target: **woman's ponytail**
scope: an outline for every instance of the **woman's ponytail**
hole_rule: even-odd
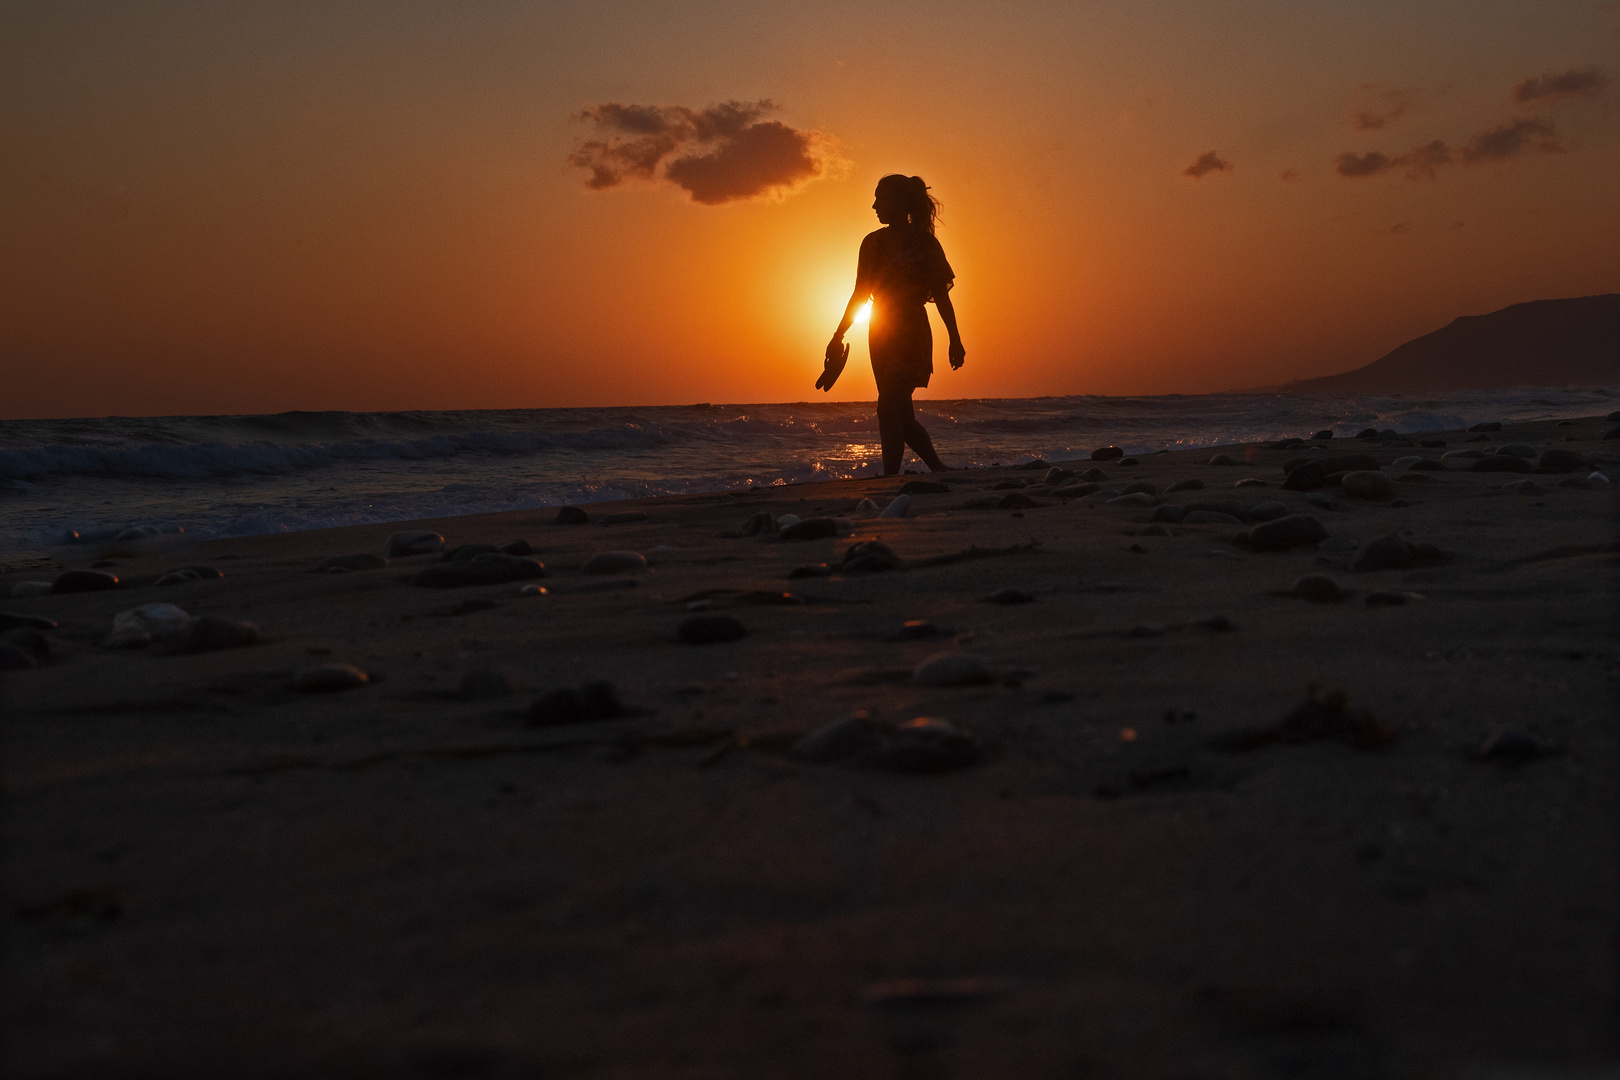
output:
[[[941,203],[929,193],[928,185],[918,176],[905,176],[901,174],[889,174],[880,179],[877,186],[879,190],[892,189],[906,211],[910,224],[933,234],[939,217]]]

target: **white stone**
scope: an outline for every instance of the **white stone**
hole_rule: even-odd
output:
[[[799,523],[802,519],[796,515],[790,514],[785,514],[777,519],[777,525],[778,531]]]
[[[913,681],[921,685],[936,686],[952,686],[982,683],[990,680],[989,662],[981,655],[962,653],[942,653],[926,659],[913,670]]]
[[[905,516],[911,500],[911,496],[907,494],[900,494],[895,497],[883,510],[878,516],[882,518],[901,518]]]

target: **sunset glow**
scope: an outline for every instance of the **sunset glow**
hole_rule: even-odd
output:
[[[1226,0],[1177,13],[1137,4],[900,7],[645,9],[645,20],[590,7],[525,4],[468,8],[446,22],[430,6],[393,9],[177,2],[99,7],[91,25],[61,5],[9,5],[0,17],[7,158],[0,218],[0,360],[9,374],[0,415],[29,416],[806,400],[850,287],[878,176],[921,174],[945,206],[937,234],[958,276],[953,292],[969,362],[949,372],[936,318],[936,377],[920,397],[1197,393],[1280,382],[1352,369],[1455,318],[1526,300],[1620,290],[1620,208],[1609,179],[1619,170],[1614,5],[1551,5],[1530,16],[1454,5],[1336,4],[1269,14]],[[834,400],[873,397],[863,326]]]
[[[868,300],[857,310],[854,316],[854,324],[864,324],[870,319],[872,307],[872,301]]]

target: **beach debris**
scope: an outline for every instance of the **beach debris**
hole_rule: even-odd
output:
[[[1216,454],[1209,460],[1209,465],[1214,466],[1240,466],[1242,463],[1236,458],[1230,455],[1224,454]]]
[[[1359,547],[1349,561],[1348,568],[1356,573],[1390,569],[1403,569],[1420,564],[1445,561],[1449,556],[1435,545],[1428,543],[1411,543],[1398,536],[1390,535],[1372,541]]]
[[[581,567],[582,574],[601,575],[645,571],[648,567],[647,560],[641,554],[631,551],[608,551],[591,556]]]
[[[203,565],[192,565],[167,570],[157,578],[154,584],[158,586],[172,586],[200,580],[216,580],[223,579],[225,575],[215,567]]]
[[[23,628],[32,628],[46,631],[56,629],[58,625],[55,621],[42,616],[23,613],[0,612],[0,632]]]
[[[1179,519],[1180,523],[1190,525],[1208,524],[1231,525],[1239,525],[1243,523],[1240,519],[1228,513],[1211,510],[1186,510]]]
[[[502,554],[501,550],[496,544],[464,544],[442,554],[440,562],[470,561],[479,554]]]
[[[754,514],[744,521],[737,533],[742,537],[765,536],[774,536],[778,530],[777,518],[769,512],[762,511]]]
[[[527,720],[530,726],[551,726],[576,723],[608,721],[635,715],[623,706],[612,683],[605,681],[589,681],[578,688],[566,687],[557,689],[535,699],[528,707]]]
[[[1122,448],[1110,445],[1093,450],[1090,455],[1091,459],[1097,461],[1107,461],[1125,457],[1125,453]]]
[[[981,602],[1003,605],[1013,605],[1031,603],[1036,599],[1032,593],[1018,588],[1008,587],[996,591],[982,597]]]
[[[434,564],[424,568],[412,578],[412,584],[420,587],[447,588],[500,584],[516,580],[539,578],[545,576],[544,565],[530,558],[493,553],[480,553],[468,560]]]
[[[916,480],[905,483],[897,494],[907,496],[934,494],[949,494],[952,490],[950,486],[941,482],[921,480]]]
[[[647,513],[640,511],[621,511],[604,515],[600,520],[600,525],[607,526],[643,522],[651,519]]]
[[[1290,595],[1316,603],[1337,603],[1345,598],[1345,591],[1329,576],[1318,574],[1311,574],[1302,577],[1295,581],[1290,591]]]
[[[388,537],[385,547],[385,553],[390,559],[394,558],[433,553],[443,550],[444,537],[436,532],[421,530],[406,530],[393,533]]]
[[[888,640],[893,641],[910,641],[931,639],[944,636],[948,633],[936,624],[928,620],[907,620],[900,629],[889,635]]]
[[[553,523],[559,525],[567,525],[588,524],[591,520],[589,514],[583,509],[577,506],[564,506],[559,509]]]
[[[1390,606],[1403,606],[1413,603],[1419,603],[1424,601],[1428,598],[1422,593],[1387,590],[1373,590],[1368,593],[1365,599],[1365,603],[1367,607]]]
[[[258,641],[259,633],[257,625],[251,622],[234,620],[217,615],[200,615],[190,619],[181,631],[163,636],[158,643],[177,653],[197,653],[249,646]]]
[[[827,724],[798,739],[789,749],[790,755],[800,760],[824,764],[843,762],[897,772],[916,773],[943,772],[972,765],[983,751],[980,742],[970,731],[950,721],[936,717],[918,717],[897,725],[880,724],[865,710],[858,710],[854,716]]]
[[[1327,538],[1328,532],[1319,520],[1312,516],[1303,514],[1291,514],[1274,520],[1255,525],[1246,532],[1238,535],[1237,540],[1259,551],[1283,551],[1302,546],[1313,546]]]
[[[1388,499],[1392,491],[1392,481],[1382,471],[1358,470],[1346,472],[1340,480],[1340,485],[1348,495],[1358,498],[1370,500]]]
[[[300,670],[293,678],[292,689],[302,693],[327,693],[338,692],[365,686],[372,681],[368,673],[355,665],[342,663],[328,663]]]
[[[1522,472],[1527,473],[1532,471],[1532,465],[1528,460],[1518,457],[1492,455],[1478,458],[1473,461],[1470,467],[1471,471],[1484,473],[1513,472]]]
[[[901,518],[905,517],[911,501],[911,496],[907,494],[899,494],[877,515],[881,518]]]
[[[1185,478],[1174,482],[1168,486],[1165,493],[1172,493],[1180,491],[1203,490],[1206,486],[1204,480],[1197,478]]]
[[[906,562],[884,543],[878,540],[857,542],[846,550],[840,562],[840,569],[846,573],[869,573],[905,569]]]
[[[9,597],[21,599],[51,594],[53,590],[52,582],[32,580],[25,580],[14,583],[9,592]]]
[[[120,582],[117,576],[105,571],[83,569],[67,571],[56,577],[52,583],[50,591],[55,594],[76,593],[113,590],[119,587]]]
[[[683,643],[699,645],[725,643],[741,639],[747,635],[746,627],[737,619],[728,615],[703,614],[687,617],[677,626],[677,636]]]
[[[184,609],[170,603],[151,603],[117,613],[114,617],[112,632],[103,642],[104,647],[116,649],[145,647],[155,640],[176,636],[184,632],[191,617]]]
[[[942,687],[984,684],[993,680],[988,660],[981,655],[965,653],[941,653],[928,658],[917,665],[912,674],[912,681],[920,685]]]
[[[1541,744],[1528,734],[1511,727],[1500,727],[1489,734],[1477,751],[1475,756],[1481,760],[1507,764],[1523,764],[1536,758],[1545,752]]]
[[[1307,690],[1306,698],[1279,721],[1267,726],[1236,729],[1222,733],[1211,743],[1215,749],[1227,752],[1246,752],[1273,743],[1297,744],[1332,739],[1362,750],[1379,749],[1395,741],[1400,734],[1393,725],[1375,718],[1367,711],[1352,713],[1348,710],[1348,696],[1342,689],[1320,693],[1313,684]]]
[[[852,717],[830,722],[803,736],[793,743],[789,750],[790,756],[805,761],[826,764],[845,760],[880,745],[883,737],[882,729],[866,710],[858,710]]]
[[[865,762],[890,771],[912,773],[928,773],[948,771],[972,764],[980,756],[981,746],[971,732],[945,719],[925,716],[907,720],[890,731],[886,741],[863,755]]]
[[[1550,449],[1540,455],[1538,462],[1538,469],[1553,473],[1570,473],[1580,469],[1593,469],[1592,463],[1584,457],[1572,451],[1563,449]]]
[[[788,515],[779,521],[779,538],[783,541],[801,541],[830,538],[845,535],[850,531],[851,525],[843,519],[827,517],[816,517],[784,524]]]
[[[326,558],[310,572],[319,573],[355,572],[386,568],[391,564],[388,558],[371,553],[357,553]]]

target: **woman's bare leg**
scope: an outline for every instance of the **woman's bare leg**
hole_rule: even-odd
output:
[[[883,459],[884,475],[897,475],[901,470],[905,445],[910,445],[932,472],[949,471],[947,467],[937,455],[929,435],[915,417],[910,387],[886,392],[880,391],[877,405]]]

